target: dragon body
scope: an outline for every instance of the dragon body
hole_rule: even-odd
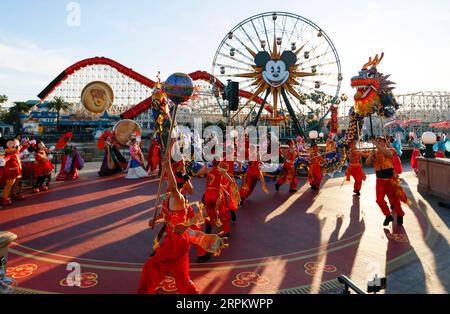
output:
[[[382,53],[380,58],[377,54],[374,59],[370,58],[368,63],[366,63],[356,77],[351,78],[351,86],[357,90],[354,96],[355,104],[349,111],[350,122],[345,136],[339,140],[334,156],[325,160],[322,167],[324,173],[332,173],[342,168],[348,156],[348,148],[351,142],[358,139],[363,126],[363,121],[365,117],[375,114],[379,116],[388,118],[393,116],[399,107],[392,92],[394,83],[389,80],[389,76],[378,72],[377,67],[385,55]],[[307,160],[300,160],[301,166],[307,166]]]

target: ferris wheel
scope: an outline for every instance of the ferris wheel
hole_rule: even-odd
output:
[[[314,99],[314,95],[326,95],[332,99],[338,99],[342,78],[339,56],[332,42],[323,29],[308,19],[295,14],[283,12],[267,12],[250,17],[236,26],[225,36],[215,54],[211,73],[222,82],[229,80],[239,82],[241,96],[246,95],[246,100],[241,97],[239,109],[232,117],[243,116],[242,122],[256,125],[262,117],[274,124],[278,124],[290,118],[298,132],[303,133],[298,121],[297,115],[306,114],[309,109],[307,104],[309,100]]]

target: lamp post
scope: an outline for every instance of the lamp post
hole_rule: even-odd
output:
[[[427,158],[435,158],[435,154],[433,149],[433,145],[436,143],[437,139],[436,135],[432,132],[428,132],[430,131],[423,133],[421,138],[426,147],[426,151],[424,157]]]
[[[313,130],[309,132],[309,137],[311,141],[311,146],[315,146],[316,145],[316,141],[319,135],[317,131],[315,130]]]
[[[319,134],[320,141],[323,141],[324,135],[323,131],[322,133],[321,131]]]

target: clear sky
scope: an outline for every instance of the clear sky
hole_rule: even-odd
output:
[[[392,74],[392,80],[397,83],[397,93],[427,90],[450,90],[450,1],[446,0],[389,0],[371,1],[357,0],[314,1],[292,0],[168,0],[77,0],[81,8],[81,23],[79,27],[69,27],[67,23],[67,4],[72,1],[60,0],[0,0],[0,94],[7,94],[12,101],[18,100],[37,99],[37,94],[61,71],[75,62],[88,57],[103,56],[111,58],[151,78],[160,70],[163,78],[177,71],[189,73],[198,70],[210,71],[215,52],[224,36],[239,22],[252,15],[268,11],[288,11],[308,18],[321,27],[331,38],[340,55],[344,78],[342,91],[350,95],[349,80],[367,60],[369,56],[384,51],[386,56],[379,68],[382,72]]]

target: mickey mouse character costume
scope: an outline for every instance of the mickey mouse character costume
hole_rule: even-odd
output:
[[[28,144],[21,146],[20,142],[16,139],[11,139],[6,142],[4,147],[5,151],[4,157],[0,159],[0,161],[4,166],[4,175],[6,183],[3,192],[2,199],[0,204],[3,206],[7,206],[12,205],[12,200],[23,200],[24,198],[20,191],[20,183],[22,176],[22,165],[20,157],[20,153],[28,148]]]

